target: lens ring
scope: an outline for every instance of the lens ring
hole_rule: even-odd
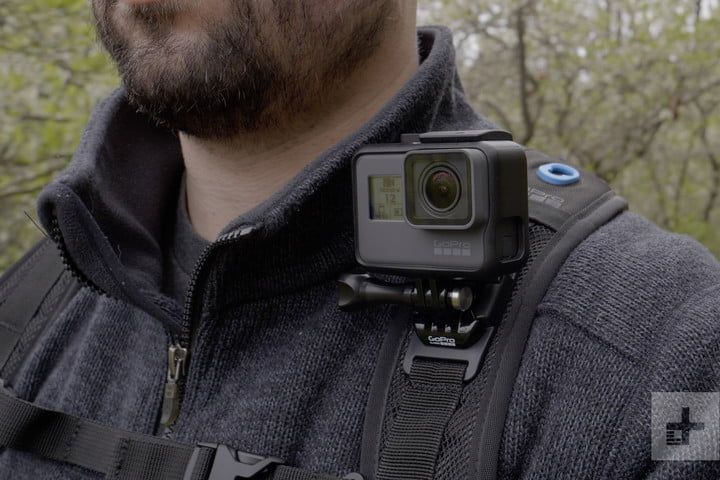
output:
[[[453,209],[458,203],[461,195],[461,183],[458,176],[452,168],[448,165],[443,164],[430,167],[421,178],[422,192],[423,199],[429,209],[435,213],[446,213]]]

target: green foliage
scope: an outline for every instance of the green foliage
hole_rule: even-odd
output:
[[[720,55],[720,20],[717,0],[677,0],[671,3],[661,0],[438,0],[421,2],[422,21],[450,24],[456,35],[462,77],[471,99],[482,113],[512,131],[518,141],[596,172],[631,202],[631,207],[666,228],[693,235],[720,255],[720,238],[717,227],[720,184],[720,66],[716,60]]]
[[[35,217],[35,200],[40,189],[69,161],[92,106],[117,83],[114,71],[96,41],[90,13],[86,0],[0,0],[0,272],[5,269],[42,235],[27,215]]]
[[[573,0],[420,0],[420,22],[447,24],[455,31],[461,75],[470,99],[482,113],[512,131],[520,142],[565,158],[603,176],[630,201],[632,208],[667,228],[695,236],[718,255],[720,248],[717,205],[720,192],[720,25],[717,0]],[[92,106],[118,83],[115,72],[95,40],[90,12],[86,0],[0,0],[0,272],[42,235],[25,214],[35,215],[35,199],[41,187],[68,163]]]

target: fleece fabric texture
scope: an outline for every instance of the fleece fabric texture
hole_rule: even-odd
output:
[[[180,304],[184,303],[192,273],[202,252],[210,243],[199,235],[195,230],[190,220],[187,208],[186,188],[185,177],[183,176],[178,197],[174,223],[163,252],[164,260],[161,291],[175,300]]]
[[[245,451],[282,457],[293,466],[343,475],[359,468],[362,428],[370,382],[392,314],[384,307],[350,314],[337,310],[334,278],[354,265],[349,160],[362,144],[397,141],[400,133],[489,127],[466,101],[456,73],[451,34],[443,27],[419,29],[421,64],[417,75],[366,125],[311,163],[295,180],[259,207],[228,225],[226,232],[252,225],[252,236],[216,255],[201,290],[202,314],[199,318],[182,413],[170,435],[180,441],[224,443]],[[718,462],[652,462],[650,455],[650,400],[652,391],[718,391],[718,366],[720,266],[706,249],[686,237],[668,234],[634,214],[623,214],[597,231],[571,254],[540,305],[509,407],[499,460],[499,478],[668,478],[718,478]],[[39,200],[40,219],[48,229],[56,221],[72,262],[102,294],[86,287],[55,317],[21,370],[14,389],[21,398],[118,427],[149,433],[156,433],[171,333],[177,330],[183,307],[162,292],[163,249],[172,234],[182,171],[177,139],[134,112],[120,90],[97,108],[70,167],[45,189]],[[0,479],[96,479],[97,474],[11,450],[0,452]]]

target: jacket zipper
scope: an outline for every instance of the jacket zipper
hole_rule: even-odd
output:
[[[184,377],[187,358],[189,350],[175,343],[171,343],[168,350],[168,368],[166,384],[165,383],[161,415],[161,422],[165,427],[169,428],[179,415],[179,410],[181,399],[181,383]]]
[[[184,392],[185,383],[190,361],[190,348],[194,339],[193,336],[201,316],[198,311],[200,295],[199,288],[204,284],[211,258],[221,248],[237,243],[255,231],[254,226],[244,226],[222,235],[214,242],[206,247],[201,254],[197,262],[189,282],[179,334],[175,329],[165,325],[171,331],[171,340],[168,349],[168,369],[165,383],[160,423],[166,428],[165,436],[171,434],[171,428],[179,416]],[[69,256],[59,227],[57,218],[52,218],[49,234],[58,247],[62,261],[68,271],[84,286],[90,289],[97,294],[107,296],[105,292],[92,283],[75,265]]]
[[[180,414],[185,387],[185,381],[189,368],[191,353],[191,348],[202,312],[197,311],[202,307],[200,289],[204,285],[212,258],[221,248],[238,243],[252,233],[255,229],[251,226],[240,227],[221,236],[214,242],[206,247],[201,254],[191,276],[186,297],[181,325],[180,335],[173,340],[168,349],[168,367],[167,378],[164,390],[164,396],[160,423],[166,427],[166,437]]]
[[[49,235],[51,239],[58,248],[61,260],[66,270],[77,280],[80,285],[89,289],[98,295],[107,296],[105,292],[92,283],[87,278],[75,265],[67,253],[67,250],[59,227],[57,218],[53,217],[51,221]]]

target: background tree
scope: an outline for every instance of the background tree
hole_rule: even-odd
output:
[[[630,201],[632,208],[667,228],[694,235],[719,255],[720,137],[720,20],[716,0],[427,0],[420,0],[420,22],[446,24],[454,30],[461,76],[471,100],[484,115],[513,132],[518,141],[598,173]],[[113,69],[95,41],[87,0],[0,0],[0,272],[6,268],[42,234],[25,213],[35,216],[35,199],[41,187],[69,160],[92,106],[118,83]]]
[[[609,182],[630,201],[631,207],[669,229],[690,233],[720,254],[717,223],[717,208],[720,185],[720,67],[716,60],[720,53],[720,21],[717,0],[677,0],[670,3],[660,0],[448,0],[423,3],[422,20],[448,24],[455,32],[462,78],[472,101],[487,116],[514,133],[518,141],[591,170]]]

